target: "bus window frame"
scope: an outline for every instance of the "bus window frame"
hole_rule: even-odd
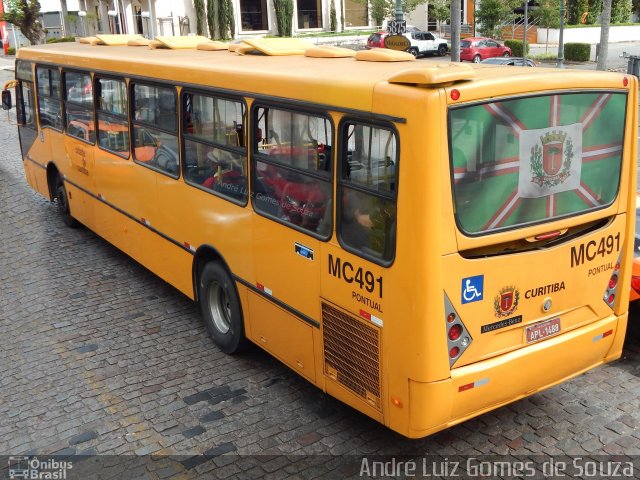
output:
[[[341,248],[364,259],[386,268],[391,267],[395,261],[398,243],[397,238],[398,228],[397,224],[398,214],[397,208],[398,202],[400,171],[401,137],[396,125],[392,122],[373,120],[361,117],[348,115],[341,118],[338,128],[337,172],[338,171],[335,196],[336,206],[336,220],[335,229],[338,242]],[[348,140],[345,142],[345,132],[349,124],[355,124],[387,130],[394,134],[396,141],[396,185],[395,190],[391,195],[378,192],[352,181],[342,178],[343,163],[347,161]],[[343,239],[341,225],[343,220],[342,215],[343,187],[369,195],[392,201],[396,206],[396,223],[393,235],[392,254],[389,260],[371,255],[364,251],[346,244]]]
[[[315,108],[299,103],[292,105],[286,102],[277,102],[270,98],[261,97],[255,99],[251,105],[250,118],[250,155],[249,159],[250,167],[250,193],[252,209],[256,214],[302,233],[306,234],[324,242],[328,242],[332,238],[335,227],[334,211],[335,207],[335,191],[334,186],[335,176],[336,128],[333,116],[328,109]],[[329,184],[331,193],[330,222],[330,227],[327,234],[323,235],[286,221],[274,215],[261,211],[256,208],[255,182],[257,178],[256,166],[257,162],[267,163],[286,170],[311,177],[315,179]],[[288,165],[259,152],[258,133],[257,129],[259,120],[258,112],[261,108],[278,110],[323,118],[329,121],[331,128],[331,138],[332,142],[331,151],[330,170],[325,174],[317,173]]]
[[[199,143],[231,153],[245,156],[247,164],[247,185],[246,183],[247,194],[245,200],[241,201],[217,191],[207,188],[190,180],[186,173],[187,166],[185,161],[182,161],[180,170],[185,183],[190,186],[193,187],[242,207],[246,207],[249,203],[250,191],[250,171],[249,144],[248,128],[249,110],[246,97],[239,95],[235,96],[225,92],[221,93],[213,89],[198,88],[190,86],[182,86],[180,93],[179,101],[180,133],[180,154],[182,160],[186,159],[186,141]],[[199,137],[193,136],[186,132],[185,124],[185,117],[186,113],[185,104],[185,98],[188,94],[204,96],[215,100],[217,99],[240,103],[243,110],[242,117],[243,124],[242,131],[245,147],[232,147],[205,140]]]
[[[181,133],[182,125],[180,111],[178,86],[185,88],[178,84],[170,84],[155,80],[147,80],[146,77],[130,77],[128,84],[128,111],[129,121],[131,157],[134,163],[164,175],[177,181],[181,176],[183,160],[181,156]],[[178,149],[176,153],[178,157],[178,167],[177,174],[172,174],[161,168],[150,165],[143,161],[136,159],[135,152],[134,126],[142,127],[146,127],[171,135],[175,136],[178,144]],[[144,121],[135,120],[135,85],[140,85],[149,87],[162,88],[172,90],[176,109],[176,128],[174,132],[165,129]]]
[[[60,83],[62,92],[61,99],[63,107],[62,114],[64,133],[68,136],[89,145],[94,146],[97,144],[96,106],[95,93],[93,79],[95,75],[94,72],[80,69],[61,67],[61,78]],[[93,142],[87,140],[68,133],[67,122],[67,103],[69,103],[73,106],[78,107],[83,109],[87,109],[87,106],[77,102],[67,100],[66,77],[67,72],[82,75],[88,75],[90,80],[92,97],[91,108],[93,116],[93,120],[94,138]]]
[[[35,72],[34,81],[36,104],[38,123],[38,129],[44,129],[48,128],[59,133],[64,133],[64,105],[62,91],[62,66],[45,63],[35,63]],[[54,69],[57,70],[60,77],[58,92],[59,97],[57,98],[60,107],[61,125],[60,129],[50,125],[42,125],[40,112],[41,112],[41,96],[39,91],[40,83],[38,77],[38,68]],[[53,98],[47,95],[46,98],[51,100]]]
[[[96,136],[96,144],[99,149],[117,156],[120,158],[128,160],[132,158],[131,129],[129,98],[129,92],[127,79],[124,77],[119,77],[115,75],[110,75],[94,72],[93,81],[94,102],[95,108]],[[129,145],[128,152],[126,156],[121,153],[111,150],[100,145],[99,139],[99,116],[101,115],[109,117],[119,120],[124,120],[127,125],[127,133],[129,136]],[[124,116],[105,111],[98,108],[98,98],[95,93],[99,90],[96,87],[101,79],[117,81],[123,82],[125,86],[125,90],[127,97],[125,103],[126,112]]]
[[[457,231],[462,235],[468,238],[479,238],[523,229],[528,233],[530,228],[545,224],[552,226],[555,222],[577,217],[611,207],[619,199],[622,176],[622,167],[624,163],[624,148],[626,141],[626,130],[623,130],[621,143],[623,149],[620,155],[621,170],[616,189],[616,194],[610,203],[575,213],[566,214],[547,219],[475,233],[468,232],[462,228],[456,211],[453,216]],[[502,102],[527,98],[546,97],[549,93],[535,93],[530,95],[522,94],[490,98],[459,105],[449,106],[447,110],[447,133],[448,163],[450,181],[451,199],[452,205],[456,208],[456,196],[453,162],[453,150],[451,124],[451,115],[453,111],[486,104]],[[624,125],[628,125],[629,99],[629,91],[623,89],[619,90],[611,89],[567,89],[556,91],[555,95],[580,94],[621,94],[626,96],[624,118]]]

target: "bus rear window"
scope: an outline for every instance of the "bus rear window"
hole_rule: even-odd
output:
[[[477,235],[548,221],[557,218],[575,215],[610,205],[616,197],[620,178],[627,94],[606,92],[591,92],[537,96],[474,105],[451,109],[449,115],[450,135],[449,139],[456,220],[460,229],[466,234]]]

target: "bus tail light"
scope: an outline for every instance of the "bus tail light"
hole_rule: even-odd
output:
[[[608,281],[607,286],[603,298],[610,308],[614,308],[615,301],[616,297],[617,288],[619,283],[620,267],[620,258],[619,258]]]
[[[447,341],[450,367],[452,367],[472,342],[472,338],[453,306],[445,292],[444,298],[445,304],[445,322],[447,334]]]

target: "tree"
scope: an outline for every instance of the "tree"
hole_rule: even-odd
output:
[[[631,0],[612,0],[611,15],[611,23],[625,23],[630,21],[632,10],[632,4]]]
[[[603,0],[588,0],[588,14],[586,18],[586,23],[590,25],[599,24],[599,17],[602,11],[603,5]]]
[[[515,16],[513,12],[516,7],[521,5],[520,0],[482,0],[476,13],[476,21],[480,25],[482,33],[486,36],[495,37],[498,33],[497,31],[499,26],[512,20]]]
[[[233,6],[230,0],[218,0],[218,30],[221,39],[228,39],[234,37],[235,29],[235,23],[233,10]]]
[[[450,18],[450,11],[449,0],[435,0],[430,3],[433,7],[430,16],[437,21],[439,25],[449,20]]]
[[[560,11],[558,0],[538,0],[539,7],[531,12],[531,16],[539,22],[540,27],[545,28],[547,32],[546,36],[547,38],[545,48],[545,53],[548,53],[549,33],[549,28],[558,28]]]
[[[196,25],[197,35],[201,36],[205,35],[206,19],[206,13],[204,0],[194,0],[194,4],[196,19]]]
[[[215,0],[207,0],[207,21],[209,33],[209,37],[212,39],[216,38],[215,25]]]
[[[381,26],[385,18],[395,18],[395,7],[396,3],[395,0],[355,0],[356,2],[368,5],[369,11],[369,15],[377,26]],[[414,10],[419,5],[426,3],[428,0],[402,0],[402,8],[404,13],[408,13]],[[446,4],[448,9],[448,0]]]
[[[276,12],[276,16],[278,29],[278,36],[284,37],[288,37],[292,36],[292,20],[294,8],[293,0],[274,0],[274,7]]]
[[[585,13],[587,13],[589,9],[589,0],[567,0],[567,23],[571,25],[575,25],[580,24]]]
[[[608,53],[609,33],[610,22],[611,16],[612,0],[604,0],[601,22],[600,48],[598,56],[596,70],[606,70],[606,65]]]
[[[28,39],[31,44],[39,44],[44,42],[44,30],[39,19],[41,6],[38,0],[7,0],[5,8],[5,12],[1,19],[12,24],[17,27],[24,36]]]

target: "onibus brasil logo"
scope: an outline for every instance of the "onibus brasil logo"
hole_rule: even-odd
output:
[[[45,460],[41,460],[36,457],[20,456],[10,456],[8,460],[8,471],[10,480],[19,479],[44,480],[67,480],[67,470],[72,470],[72,462],[49,458]]]

